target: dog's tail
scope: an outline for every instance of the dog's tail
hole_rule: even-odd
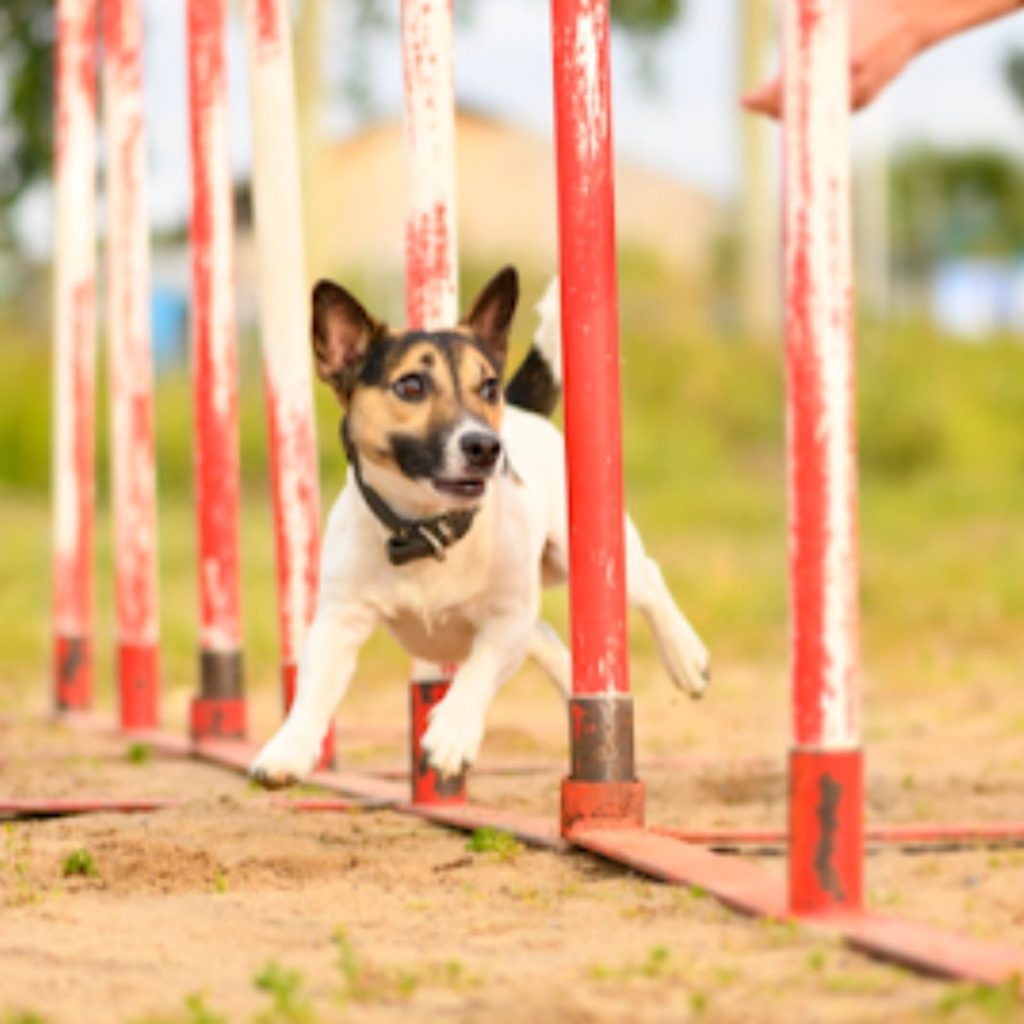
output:
[[[536,307],[539,317],[539,321],[530,350],[507,385],[505,395],[507,403],[548,417],[553,413],[561,396],[562,374],[559,278],[555,276]]]

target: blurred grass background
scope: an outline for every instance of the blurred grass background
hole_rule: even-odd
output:
[[[884,329],[862,324],[858,344],[864,651],[868,674],[912,688],[965,680],[994,665],[1007,672],[1024,656],[1024,430],[1024,348],[1003,338],[976,345],[952,344],[919,324]],[[719,674],[733,666],[767,666],[777,673],[787,657],[787,606],[782,352],[778,343],[732,343],[686,328],[685,299],[647,262],[625,258],[620,270],[627,502],[682,607],[709,643]],[[0,377],[5,383],[0,412],[0,514],[6,551],[0,562],[0,704],[13,708],[45,692],[49,654],[49,350],[46,338],[28,334],[11,319],[0,317]],[[190,382],[183,368],[162,374],[157,385],[162,635],[165,678],[171,686],[191,689],[195,676],[196,623]],[[240,347],[245,639],[248,678],[258,688],[277,679],[274,559],[258,340],[247,336]],[[101,694],[111,692],[113,632],[107,429],[102,358],[98,370],[97,666]],[[339,409],[325,388],[317,387],[324,510],[344,480],[344,461],[337,439]],[[361,660],[360,674],[402,678],[406,661],[389,640],[378,637]],[[534,326],[529,308],[545,283],[540,275],[527,275],[515,343],[521,353]],[[645,664],[652,650],[646,630],[635,629],[634,649]],[[550,617],[565,631],[564,594],[549,601]],[[470,295],[490,269],[465,274],[464,292]]]

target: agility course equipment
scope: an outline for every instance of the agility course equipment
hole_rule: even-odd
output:
[[[447,4],[401,0],[401,30],[404,88],[404,134],[406,161],[405,280],[406,320],[408,327],[429,330],[452,325],[459,319],[455,163],[455,109],[452,7]],[[431,709],[446,696],[457,666],[435,666],[414,659],[410,684],[410,752],[414,801],[425,804],[460,803],[466,799],[465,773],[444,780],[428,764],[421,745]]]
[[[146,230],[145,172],[142,95],[142,18],[136,4],[111,0],[103,9],[104,97],[108,135],[108,235],[107,258],[110,393],[114,507],[118,685],[122,729],[155,728],[159,720],[156,494],[153,411],[153,380],[149,318],[149,251]]]
[[[552,18],[570,517],[570,561],[574,675],[569,717],[571,754],[560,823],[475,804],[423,774],[417,748],[428,708],[443,692],[451,667],[433,689],[413,688],[412,795],[405,783],[356,772],[319,771],[312,781],[345,796],[459,828],[499,827],[541,847],[579,847],[669,882],[696,885],[742,912],[803,920],[840,934],[851,946],[936,974],[995,982],[1024,971],[1024,953],[866,911],[862,905],[863,811],[856,675],[856,504],[853,448],[845,0],[785,0],[787,340],[793,630],[794,745],[790,759],[789,884],[754,865],[697,846],[709,839],[643,826],[643,788],[635,773],[625,628],[619,395],[607,0],[553,0]],[[245,733],[239,618],[233,318],[230,301],[230,193],[224,145],[223,0],[189,0],[190,78],[193,107],[195,348],[197,415],[202,674],[188,739],[121,721],[120,726],[158,750],[244,771],[254,752]],[[95,6],[82,0],[61,0],[57,172],[55,552],[56,706],[64,712],[91,705],[92,363],[92,256]],[[282,253],[301,253],[295,167],[287,152],[276,164],[267,153],[293,147],[283,131],[270,145],[264,124],[256,126],[257,229],[270,235],[260,243],[271,446],[274,452],[283,675],[286,686],[315,588],[316,473],[306,343],[295,326],[306,321],[298,259],[285,271],[274,260]],[[445,0],[402,4],[411,189],[407,225],[408,320],[426,327],[456,319],[451,11]],[[248,2],[254,122],[273,120],[290,104],[285,4]],[[958,833],[953,827],[920,826],[935,840]],[[39,801],[25,813],[63,812],[56,802]],[[1024,840],[1024,830],[1007,824],[1000,834]],[[284,379],[288,358],[307,367]],[[139,205],[125,205],[125,219],[141,217]],[[994,838],[975,822],[973,836]]]
[[[53,543],[54,701],[59,710],[84,710],[92,705],[94,608],[93,603],[94,473],[95,258],[94,235],[96,132],[95,122],[96,92],[95,74],[97,21],[95,0],[62,0],[57,6],[58,36],[56,59],[55,222],[54,313]]]

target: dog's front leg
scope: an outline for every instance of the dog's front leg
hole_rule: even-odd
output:
[[[456,775],[476,760],[483,737],[486,711],[497,690],[515,672],[527,655],[534,626],[534,618],[517,616],[491,619],[475,636],[469,656],[459,668],[447,695],[431,712],[428,727],[423,738],[423,747],[431,764],[443,775]]]
[[[337,706],[346,691],[354,671],[358,652],[377,624],[377,616],[371,609],[361,606],[344,605],[319,609],[304,641],[299,668],[296,697],[286,721],[259,754],[250,769],[250,775],[264,786],[275,788],[296,782],[312,770],[319,755],[321,745]]]

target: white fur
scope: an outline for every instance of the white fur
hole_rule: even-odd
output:
[[[570,655],[556,633],[539,620],[541,585],[564,581],[568,563],[566,495],[562,436],[547,419],[511,406],[505,410],[502,435],[508,469],[490,480],[470,532],[447,550],[444,562],[428,558],[396,568],[386,558],[386,531],[366,506],[351,474],[329,517],[322,545],[321,583],[316,615],[302,648],[296,700],[285,723],[256,759],[250,772],[265,785],[282,785],[301,778],[314,767],[322,739],[354,671],[358,651],[377,625],[386,626],[414,659],[435,664],[454,662],[460,664],[446,698],[433,709],[423,743],[433,765],[443,774],[455,774],[476,759],[483,736],[487,708],[499,688],[531,654],[567,698],[570,688]],[[709,680],[707,650],[670,596],[657,566],[646,554],[634,525],[626,520],[626,562],[628,599],[641,610],[653,630],[662,660],[677,686],[698,697]],[[368,483],[383,493],[400,513],[409,517],[433,515],[445,506],[427,482],[410,481],[365,462],[363,470]],[[540,307],[543,315],[537,343],[547,354],[558,351],[557,291],[550,288]]]

